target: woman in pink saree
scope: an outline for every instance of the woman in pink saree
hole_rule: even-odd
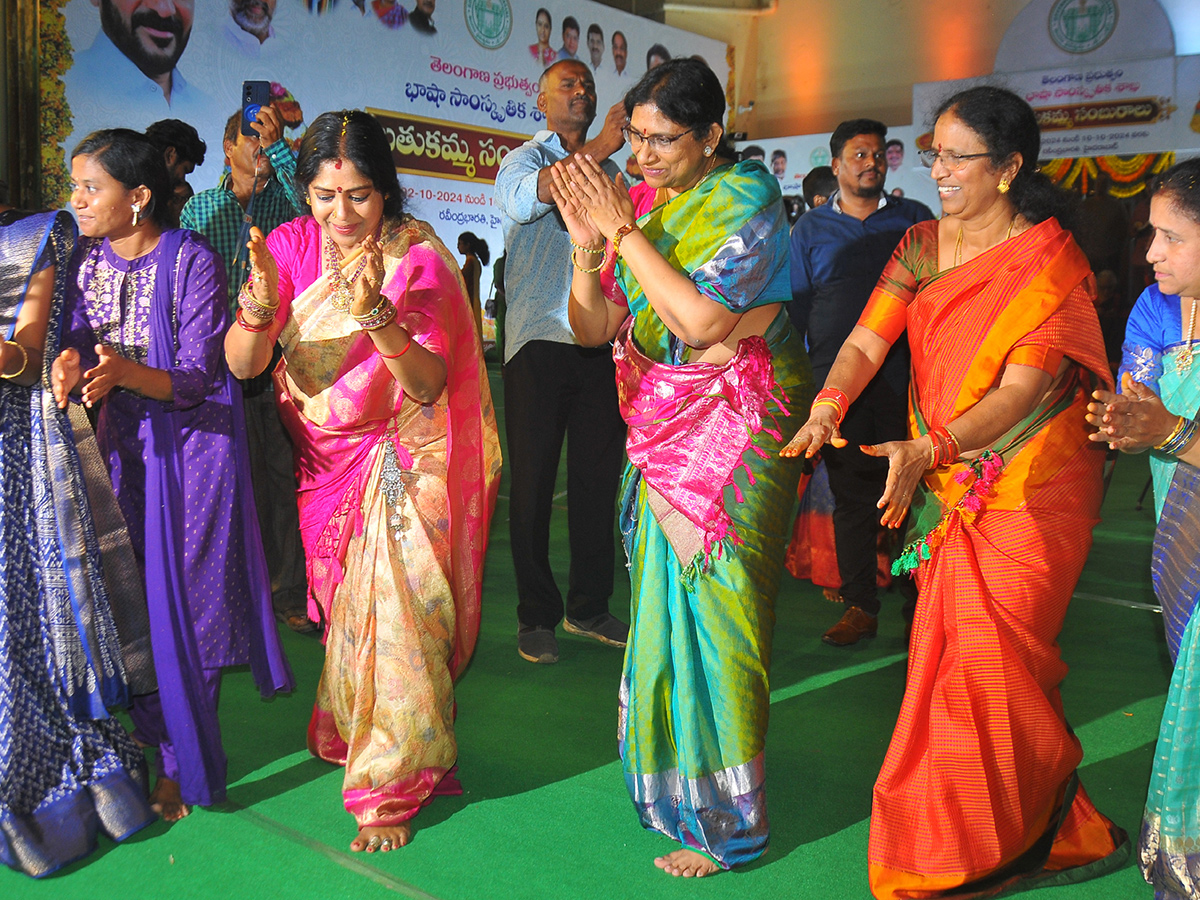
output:
[[[344,801],[360,829],[350,849],[387,851],[408,843],[410,820],[435,793],[457,793],[453,682],[468,662],[478,634],[482,564],[500,469],[499,444],[481,352],[456,262],[428,225],[401,214],[402,196],[384,132],[372,116],[359,110],[318,116],[302,140],[296,175],[313,214],[284,224],[265,238],[254,229],[250,244],[253,275],[239,297],[239,314],[225,341],[230,369],[243,378],[265,370],[277,339],[284,355],[274,374],[279,412],[295,444],[300,520],[311,590],[310,617],[323,623],[327,656],[308,733],[308,749],[321,759],[345,766]]]

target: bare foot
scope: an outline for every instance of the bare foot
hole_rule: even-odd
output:
[[[385,852],[405,846],[411,838],[411,826],[407,823],[402,823],[395,825],[370,825],[362,827],[354,841],[350,844],[350,849],[355,852],[373,852],[377,849]]]
[[[667,855],[655,859],[655,865],[669,874],[678,877],[703,877],[720,871],[720,867],[707,856],[698,852],[686,848],[677,850]]]
[[[173,823],[189,815],[191,810],[182,800],[181,792],[179,783],[166,777],[159,777],[149,798],[151,808],[161,816],[167,823]]]
[[[839,590],[830,588],[823,588],[823,594],[825,599],[830,602],[837,603],[844,603],[844,599]]]

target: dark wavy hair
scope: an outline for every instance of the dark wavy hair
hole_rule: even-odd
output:
[[[202,165],[206,155],[207,145],[193,126],[178,119],[165,119],[153,123],[146,128],[145,136],[163,151],[170,147],[174,147],[178,156],[198,166]]]
[[[1075,204],[1071,195],[1058,188],[1039,170],[1040,130],[1035,113],[1028,103],[1009,89],[985,85],[967,89],[951,96],[941,103],[934,116],[934,121],[951,112],[980,137],[987,149],[990,164],[999,168],[1019,152],[1023,163],[1010,185],[1009,198],[1017,212],[1033,223],[1038,223],[1054,215],[1065,228],[1070,226]]]
[[[729,159],[737,159],[737,154],[728,140],[723,125],[725,109],[725,93],[716,75],[705,62],[690,57],[670,60],[646,72],[626,95],[624,101],[627,118],[631,117],[635,106],[653,104],[671,121],[692,131],[698,136],[704,134],[714,123],[722,127],[722,134],[716,149],[717,155]]]
[[[399,217],[403,211],[403,198],[389,142],[381,126],[373,116],[361,110],[341,110],[322,113],[310,125],[301,140],[295,175],[295,183],[305,194],[324,162],[346,159],[368,178],[384,198],[383,214],[387,217]]]
[[[468,230],[460,234],[458,240],[466,243],[470,252],[480,260],[481,265],[488,265],[490,258],[490,250],[486,241]]]
[[[127,190],[133,190],[141,186],[148,188],[152,198],[142,214],[163,229],[176,226],[170,211],[172,188],[161,150],[141,133],[125,128],[116,128],[96,131],[87,136],[75,148],[70,157],[86,156],[95,159],[106,172]]]
[[[1200,158],[1193,158],[1178,163],[1165,171],[1152,183],[1152,197],[1160,196],[1169,201],[1171,205],[1194,222],[1200,224]]]

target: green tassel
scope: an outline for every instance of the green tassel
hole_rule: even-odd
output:
[[[690,590],[694,588],[695,580],[700,573],[703,560],[703,552],[697,552],[689,563],[687,567],[682,570],[679,577],[682,585],[685,589]]]

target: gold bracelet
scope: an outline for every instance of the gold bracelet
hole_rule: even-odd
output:
[[[614,249],[614,255],[620,258],[620,244],[622,239],[633,231],[637,230],[637,226],[635,222],[631,222],[623,225],[618,228],[614,235],[612,242]]]
[[[0,377],[11,380],[20,377],[24,372],[28,365],[28,352],[24,346],[18,342],[11,340],[5,340],[4,344],[8,345],[10,344],[14,346],[21,352],[22,358],[22,362],[18,371],[12,374],[0,372]]]
[[[594,250],[578,243],[573,238],[569,238],[573,247],[593,255],[604,255],[607,247],[603,247],[599,250]]]
[[[573,266],[582,273],[587,274],[593,274],[598,272],[605,266],[606,259],[603,255],[600,261],[595,267],[587,268],[580,266],[575,259],[574,252],[574,248],[571,253],[571,261]]]

